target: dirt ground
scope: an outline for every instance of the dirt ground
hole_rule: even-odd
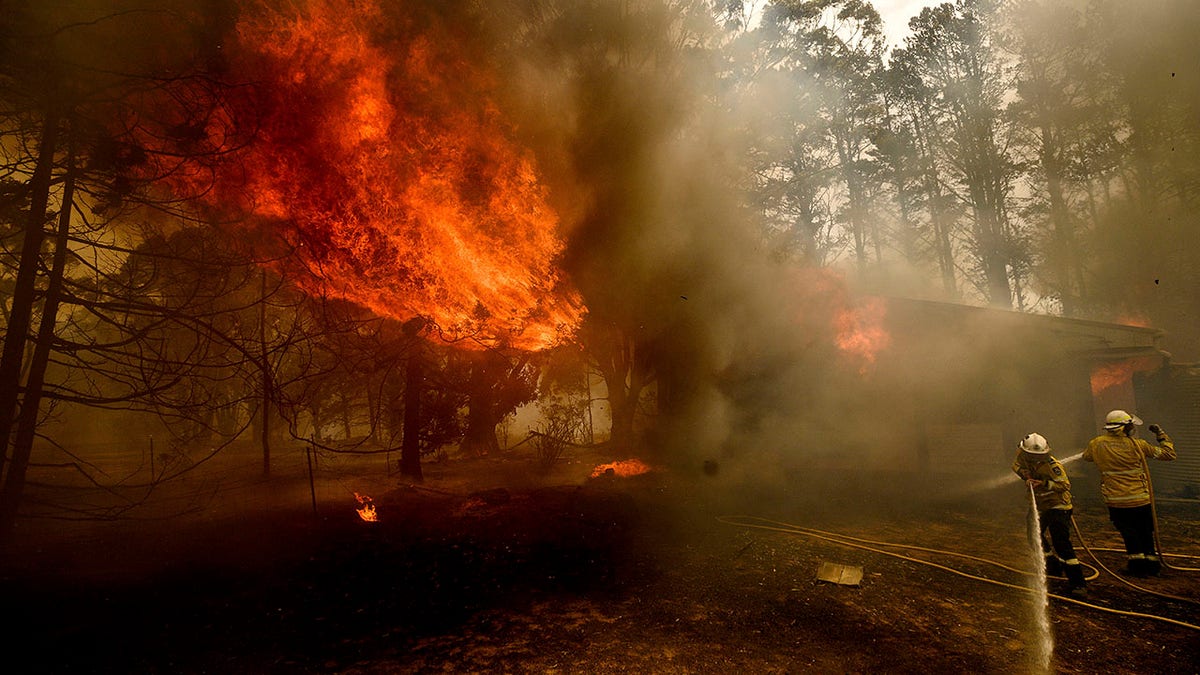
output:
[[[1,572],[10,673],[915,673],[1200,673],[1200,573],[1171,568],[1161,578],[1133,580],[1143,592],[1101,571],[1084,602],[1050,597],[1048,638],[1035,621],[1040,593],[1033,591],[1024,531],[1026,510],[1019,484],[1007,484],[949,500],[931,498],[938,486],[908,478],[819,471],[758,483],[737,478],[724,466],[660,468],[637,477],[588,476],[596,463],[615,459],[581,454],[535,482],[529,459],[510,456],[454,460],[427,466],[426,480],[415,486],[378,472],[311,483],[302,474],[247,486],[237,496],[217,497],[193,515],[30,530]],[[1166,552],[1200,554],[1200,503],[1180,501],[1159,504],[1160,531]],[[1119,543],[1100,505],[1087,499],[1081,484],[1076,518],[1090,548],[1111,549]],[[823,581],[816,575],[822,562],[863,570],[858,586]],[[361,520],[349,484],[368,486],[379,520]],[[1117,570],[1122,553],[1098,549],[1099,560]],[[1178,567],[1200,567],[1196,558],[1168,558]],[[1050,579],[1049,593],[1065,596],[1062,580]]]

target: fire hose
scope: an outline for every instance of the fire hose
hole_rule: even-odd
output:
[[[1166,559],[1168,556],[1164,554],[1159,535],[1158,519],[1157,512],[1156,501],[1147,458],[1142,454],[1141,461],[1147,480],[1147,485],[1151,508],[1153,527],[1153,531],[1155,550],[1159,552],[1161,564],[1166,568],[1179,571],[1200,571],[1200,568],[1184,567],[1178,567],[1169,564]],[[1190,557],[1188,556],[1169,556],[1172,557]]]
[[[1074,528],[1082,546],[1099,568],[1103,570],[1125,585],[1138,591],[1176,601],[1200,605],[1200,601],[1152,590],[1138,585],[1121,576],[1103,564],[1094,551],[1118,551],[1122,549],[1102,548],[1093,549],[1088,546],[1074,517],[1072,517],[1072,524]]]
[[[999,562],[959,552],[859,538],[754,516],[740,515],[718,516],[717,521],[730,525],[806,536],[843,546],[854,548],[932,567],[966,578],[1028,593],[1036,593],[1038,589],[971,574],[948,566],[878,547],[924,552],[976,561],[1024,575],[1032,575],[1027,571],[1017,569]],[[1115,609],[1048,592],[1046,595],[1059,601],[1118,615],[1156,620],[1199,631],[1200,625],[1190,623],[1158,615]],[[1196,602],[1185,598],[1186,602]]]

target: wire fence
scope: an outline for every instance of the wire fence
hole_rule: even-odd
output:
[[[250,509],[289,509],[301,504],[353,504],[357,493],[383,490],[395,485],[399,453],[383,448],[348,450],[300,441],[277,442],[267,454],[254,442],[237,443],[218,448],[177,448],[146,438],[119,443],[80,443],[39,449],[29,469],[22,515],[28,518],[70,521],[173,518],[190,515],[216,517]]]
[[[67,527],[73,522],[235,518],[252,510],[358,510],[360,496],[377,496],[412,481],[400,473],[400,450],[363,440],[318,442],[295,439],[274,441],[266,454],[257,439],[248,439],[218,447],[172,445],[158,438],[133,435],[121,442],[76,442],[59,446],[41,445],[29,470],[22,515],[26,521],[56,521],[56,527]],[[590,447],[532,430],[523,439],[506,447],[499,456],[486,458],[490,473],[498,480],[540,471],[571,461],[566,454]],[[445,477],[453,471],[441,463],[448,458],[445,452],[423,455],[421,462],[425,474]]]

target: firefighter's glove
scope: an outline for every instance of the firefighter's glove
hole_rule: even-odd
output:
[[[1149,431],[1157,435],[1163,434],[1162,428],[1156,424],[1152,424],[1148,426]]]

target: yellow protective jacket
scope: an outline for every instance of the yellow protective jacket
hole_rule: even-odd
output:
[[[1012,470],[1024,480],[1034,479],[1043,481],[1043,485],[1035,489],[1034,493],[1037,509],[1043,511],[1050,509],[1068,510],[1072,508],[1072,502],[1069,479],[1060,462],[1049,454],[1033,455],[1019,450],[1012,464]]]
[[[1172,441],[1165,432],[1158,433],[1158,445],[1153,445],[1144,440],[1128,437],[1121,429],[1092,438],[1083,454],[1082,459],[1096,463],[1101,475],[1101,495],[1109,507],[1123,508],[1150,505],[1150,483],[1146,458],[1168,461],[1176,459],[1177,455]]]

